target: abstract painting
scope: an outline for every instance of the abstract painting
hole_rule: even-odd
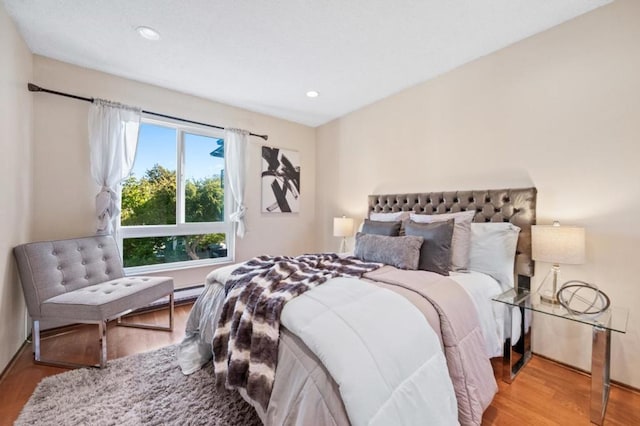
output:
[[[299,152],[295,151],[266,146],[262,146],[262,212],[269,213],[275,212],[290,213],[295,213],[299,212],[300,199],[300,165]]]

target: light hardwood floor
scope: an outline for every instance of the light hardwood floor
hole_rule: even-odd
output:
[[[510,386],[499,379],[499,362],[494,362],[494,369],[499,386],[499,393],[485,413],[482,425],[589,425],[589,399],[590,381],[588,376],[545,359],[535,356]],[[27,345],[0,383],[0,425],[11,425],[41,379],[65,371],[58,368],[32,365],[31,345]],[[174,331],[170,333],[120,327],[111,324],[108,331],[108,358],[112,359],[155,349],[178,342],[182,339],[184,327],[191,305],[176,306]],[[94,362],[98,357],[97,327],[82,326],[62,336],[46,339],[43,343],[43,354],[52,354],[76,362]],[[640,393],[613,386],[604,425],[640,425]],[[131,318],[132,320],[165,324],[167,311],[157,311]]]

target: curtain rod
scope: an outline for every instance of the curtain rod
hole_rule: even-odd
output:
[[[67,93],[43,88],[37,85],[28,82],[28,90],[31,92],[43,92],[57,95],[93,103],[94,98],[83,97]],[[164,114],[154,112],[145,110],[142,110],[142,113],[155,116],[179,121],[223,130],[226,128],[220,126],[199,122]],[[250,133],[250,136],[255,136],[264,139],[266,142],[268,139],[268,135],[262,135]]]

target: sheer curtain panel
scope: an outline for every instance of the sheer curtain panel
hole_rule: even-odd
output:
[[[119,224],[121,181],[129,175],[133,166],[136,151],[141,115],[141,109],[99,99],[95,99],[90,108],[88,123],[89,127],[90,161],[92,176],[101,189],[96,198],[97,234],[116,234]]]
[[[246,230],[245,223],[246,206],[244,205],[245,177],[246,149],[248,142],[249,132],[244,130],[229,128],[225,130],[224,144],[225,170],[228,185],[229,185],[235,204],[233,212],[230,215],[230,220],[237,223],[236,233],[238,237],[243,238]]]

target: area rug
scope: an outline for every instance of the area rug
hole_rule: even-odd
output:
[[[105,425],[248,425],[262,425],[253,408],[234,391],[216,390],[211,365],[189,376],[184,376],[177,365],[176,356],[176,345],[111,361],[106,369],[79,369],[42,379],[14,425]]]

